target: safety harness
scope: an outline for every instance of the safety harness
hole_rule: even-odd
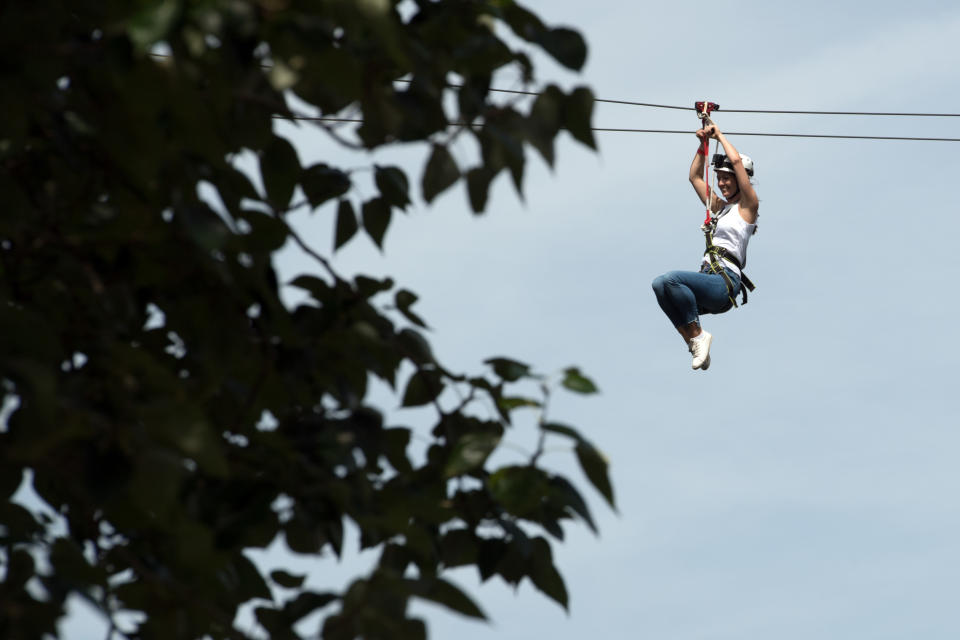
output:
[[[755,286],[743,271],[743,268],[736,256],[723,247],[719,247],[713,243],[713,237],[718,221],[729,209],[726,209],[714,218],[711,214],[710,163],[705,162],[709,151],[709,139],[705,137],[703,141],[704,168],[706,191],[706,217],[700,229],[704,232],[706,248],[704,254],[709,263],[709,273],[718,274],[722,276],[726,285],[729,299],[733,307],[738,307],[735,297],[733,282],[723,266],[722,260],[726,260],[735,265],[740,272],[742,304],[746,304],[748,300],[747,290],[753,291]],[[719,105],[708,101],[694,103],[697,114],[705,126],[710,121],[709,116],[712,111],[719,110]]]
[[[723,214],[719,215],[701,227],[704,232],[706,248],[704,254],[709,262],[709,272],[721,275],[727,287],[728,297],[733,307],[738,307],[734,294],[734,286],[721,261],[726,260],[735,265],[740,272],[742,304],[746,304],[748,300],[747,290],[753,291],[756,287],[743,271],[743,267],[735,255],[725,248],[713,244],[713,235],[718,221]]]

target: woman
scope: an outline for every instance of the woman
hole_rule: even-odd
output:
[[[713,244],[721,249],[722,258],[717,261],[728,277],[713,271],[709,257],[705,255],[699,272],[685,271],[671,271],[655,279],[652,285],[659,304],[686,342],[693,357],[692,368],[706,370],[710,365],[710,348],[712,336],[700,327],[699,315],[705,313],[723,313],[733,306],[733,298],[741,292],[741,269],[746,263],[746,252],[749,239],[756,230],[759,200],[751,182],[753,163],[749,157],[740,154],[712,122],[706,118],[706,126],[695,133],[701,143],[690,167],[689,179],[703,204],[710,197],[711,210],[715,213],[716,227],[713,236]],[[717,169],[717,184],[724,203],[714,194],[708,194],[703,175],[706,158],[703,141],[710,138],[717,139],[727,155]]]

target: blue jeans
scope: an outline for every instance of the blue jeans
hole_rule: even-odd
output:
[[[740,277],[732,270],[726,268],[726,272],[735,288],[729,295],[724,278],[719,274],[688,271],[671,271],[654,279],[652,286],[659,304],[674,326],[678,327],[695,322],[699,324],[699,315],[704,313],[719,314],[733,307],[729,297],[738,295],[741,289]]]

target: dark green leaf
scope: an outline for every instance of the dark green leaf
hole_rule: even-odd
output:
[[[434,362],[434,358],[429,344],[423,336],[413,329],[405,328],[398,333],[397,337],[403,351],[403,354],[416,364],[426,364]]]
[[[498,399],[498,405],[504,410],[508,412],[518,408],[526,407],[531,408],[537,408],[542,406],[541,402],[529,398],[521,397],[507,397],[505,396]]]
[[[339,203],[337,217],[334,250],[338,249],[351,239],[355,234],[359,227],[357,219],[352,203],[348,200],[343,199]]]
[[[405,390],[402,406],[406,407],[419,406],[430,403],[439,395],[443,388],[441,374],[435,370],[420,369],[411,377]]]
[[[549,423],[541,424],[541,428],[545,431],[561,434],[572,438],[578,441],[583,441],[583,439],[579,432],[572,428],[558,423]]]
[[[384,452],[391,465],[400,473],[408,473],[412,471],[412,466],[406,454],[406,450],[410,440],[411,434],[410,430],[405,428],[391,428],[384,431]]]
[[[514,382],[522,378],[530,375],[530,367],[518,361],[501,357],[484,360],[484,363],[492,366],[494,371],[499,377],[508,382]]]
[[[502,7],[502,14],[504,19],[517,36],[529,41],[535,40],[546,28],[543,23],[535,14],[513,1],[500,3]]]
[[[391,218],[391,208],[383,198],[378,197],[368,201],[363,204],[362,213],[364,228],[377,245],[382,249],[383,239]]]
[[[375,182],[382,196],[390,205],[404,209],[410,204],[408,179],[405,174],[401,169],[391,166],[386,168],[375,164]]]
[[[563,507],[571,509],[585,521],[594,533],[597,533],[597,529],[593,521],[592,516],[586,503],[581,495],[571,483],[564,478],[559,476],[555,476],[550,479],[551,491],[550,490],[551,500],[558,502]]]
[[[549,484],[547,476],[543,470],[534,467],[524,466],[509,466],[498,470],[488,478],[488,485],[492,496],[506,509],[517,516],[526,517],[539,506],[546,496]]]
[[[237,593],[239,598],[244,601],[254,598],[271,598],[271,592],[260,571],[244,554],[238,552],[233,559],[231,566],[236,573],[237,579]]]
[[[488,539],[480,539],[477,561],[477,567],[481,580],[484,582],[496,573],[497,567],[501,564],[503,559],[507,552],[507,545],[505,541],[500,539]]]
[[[294,286],[309,292],[316,300],[321,301],[325,299],[333,290],[330,284],[324,280],[316,276],[310,275],[300,275],[289,282],[290,286]]]
[[[302,592],[295,598],[285,603],[283,610],[285,618],[292,623],[296,622],[317,610],[324,607],[338,599],[337,594],[329,593]]]
[[[378,279],[362,275],[357,275],[354,280],[356,284],[358,293],[366,299],[375,296],[376,294],[390,290],[394,285],[392,278]]]
[[[463,474],[481,468],[490,454],[494,451],[500,441],[500,434],[490,433],[473,433],[465,435],[458,440],[445,468],[445,476],[450,477]]]
[[[445,533],[439,544],[440,559],[445,566],[450,568],[473,564],[477,562],[478,554],[478,546],[476,536],[470,531],[466,529],[455,529]]]
[[[604,456],[592,446],[586,443],[581,443],[576,448],[577,458],[586,476],[594,486],[604,497],[613,509],[615,508],[613,492],[608,475],[608,462]]]
[[[485,209],[488,198],[489,187],[496,173],[485,166],[471,169],[467,172],[466,181],[469,198],[473,212],[477,214],[482,213]]]
[[[259,195],[245,173],[232,167],[226,167],[216,174],[215,178],[220,196],[225,205],[230,211],[235,213],[239,210],[244,199],[259,200]]]
[[[450,609],[466,616],[485,620],[486,616],[472,600],[462,591],[451,583],[438,578],[426,578],[413,582],[413,592],[420,597],[444,605]]]
[[[323,163],[319,163],[306,168],[302,172],[300,178],[300,184],[310,204],[314,209],[329,200],[343,195],[351,188],[352,184],[349,176],[344,172],[336,168],[327,165]]]
[[[580,87],[573,91],[567,98],[565,108],[565,126],[576,140],[593,149],[597,148],[595,142],[592,130],[592,115],[594,104],[594,98],[592,92],[588,89]]]
[[[563,124],[566,98],[560,89],[553,84],[544,89],[534,102],[528,118],[529,126],[529,140],[540,153],[549,166],[553,166],[555,157],[554,140]]]
[[[301,169],[297,153],[289,141],[284,138],[275,136],[267,147],[262,152],[260,158],[260,168],[269,203],[276,211],[284,211],[288,207],[301,173]]]
[[[283,221],[265,213],[249,209],[244,209],[239,212],[238,217],[246,221],[250,226],[250,232],[242,236],[242,245],[245,250],[251,253],[271,252],[283,246],[288,238],[289,232]]]
[[[578,368],[572,367],[564,370],[564,377],[562,384],[566,389],[583,394],[590,394],[597,393],[598,389],[590,379],[582,375]]]
[[[427,628],[425,623],[422,619],[415,618],[398,621],[399,626],[394,637],[398,640],[427,640]]]
[[[301,588],[306,577],[305,575],[297,575],[291,574],[283,570],[276,570],[270,573],[271,580],[278,585],[285,588],[292,589]]]
[[[423,197],[429,203],[438,195],[454,184],[460,178],[460,172],[449,150],[444,146],[435,144],[425,169],[422,180]]]
[[[540,33],[537,42],[553,57],[563,65],[575,71],[579,71],[586,61],[587,51],[586,43],[578,32],[567,28],[554,28]]]
[[[396,293],[395,300],[397,308],[401,311],[408,320],[421,327],[426,328],[426,325],[420,317],[411,310],[411,306],[419,299],[414,293],[404,289],[401,289]]]
[[[530,562],[529,575],[535,586],[545,594],[557,602],[566,609],[568,608],[568,594],[562,578],[554,565],[549,543],[543,538],[537,537],[532,542],[532,550]]]

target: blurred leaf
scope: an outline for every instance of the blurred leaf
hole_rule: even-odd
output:
[[[567,98],[565,108],[566,117],[565,126],[576,139],[592,149],[597,149],[592,130],[592,115],[594,104],[593,93],[588,89],[580,87],[574,90]]]
[[[554,85],[550,85],[541,92],[533,103],[528,119],[530,132],[529,141],[540,153],[549,166],[553,166],[555,158],[554,139],[563,125],[566,98],[560,89]]]
[[[394,285],[394,281],[389,277],[382,280],[365,276],[361,274],[354,277],[358,293],[365,298],[370,298],[381,292],[389,291]]]
[[[520,362],[507,358],[499,357],[485,360],[484,363],[491,366],[496,374],[505,381],[510,382],[514,382],[520,379],[531,375],[529,366]]]
[[[542,21],[533,13],[515,2],[508,0],[509,1],[499,3],[502,13],[504,19],[517,36],[529,41],[534,41],[546,28]]]
[[[413,582],[412,590],[415,595],[445,606],[450,609],[469,617],[485,620],[486,616],[472,600],[462,591],[451,583],[438,578],[426,578]]]
[[[282,221],[262,212],[249,209],[244,209],[239,212],[238,217],[250,224],[250,233],[241,236],[243,249],[252,252],[270,252],[280,248],[284,245],[289,235],[288,227]]]
[[[242,553],[238,553],[231,564],[232,568],[236,571],[237,579],[236,592],[240,600],[245,601],[255,598],[262,598],[267,599],[271,598],[271,592],[259,569]]]
[[[550,493],[552,499],[556,500],[565,507],[569,507],[575,513],[581,517],[595,534],[598,532],[588,507],[582,496],[570,482],[561,476],[553,476],[550,480],[550,484],[551,488]]]
[[[312,275],[300,275],[289,282],[289,285],[302,289],[310,293],[316,301],[323,301],[330,294],[332,286],[322,279]]]
[[[564,66],[575,71],[579,71],[586,61],[587,51],[586,43],[578,32],[567,28],[555,28],[541,32],[537,41],[548,53]]]
[[[406,451],[411,435],[411,430],[404,428],[391,428],[384,431],[385,441],[384,452],[391,465],[396,469],[398,473],[410,473],[413,468],[407,456]]]
[[[476,538],[472,532],[466,529],[455,529],[446,532],[440,542],[440,554],[441,560],[446,567],[451,568],[473,564],[477,562],[478,552],[478,546]]]
[[[597,393],[598,389],[592,381],[586,377],[582,375],[578,368],[572,367],[564,370],[564,378],[562,382],[563,387],[572,391],[583,394],[590,394]]]
[[[524,407],[533,408],[538,408],[542,406],[541,402],[529,398],[521,397],[502,397],[497,400],[499,406],[506,411],[511,411],[515,409]]]
[[[338,249],[351,239],[359,229],[357,218],[353,206],[350,201],[344,199],[339,202],[337,214],[336,232],[334,250]]]
[[[495,450],[500,441],[500,434],[486,433],[470,433],[458,439],[445,468],[445,476],[451,477],[463,474],[481,468],[490,454]]]
[[[305,575],[297,575],[291,574],[283,570],[275,570],[270,573],[270,577],[273,582],[282,587],[290,589],[296,589],[301,587],[306,577]]]
[[[466,176],[466,180],[469,198],[473,212],[479,214],[485,210],[488,198],[489,187],[496,173],[485,166],[476,168],[470,169]]]
[[[331,199],[339,197],[348,192],[352,185],[350,178],[347,174],[340,170],[323,163],[319,163],[306,168],[302,171],[300,178],[300,184],[312,208],[316,208]]]
[[[302,592],[293,599],[285,603],[283,609],[284,616],[291,623],[295,623],[303,618],[337,600],[338,596],[333,593],[328,593]]]
[[[562,578],[554,565],[549,543],[543,538],[537,537],[532,542],[532,548],[529,575],[535,586],[566,609],[568,609],[568,594]]]
[[[492,496],[510,512],[521,517],[525,517],[538,507],[548,492],[548,480],[546,474],[541,469],[525,466],[508,466],[498,470],[489,477],[488,484]]]
[[[417,296],[408,290],[402,289],[397,292],[395,298],[396,306],[406,318],[415,324],[426,329],[426,325],[422,319],[409,308],[418,300]]]
[[[405,174],[401,169],[391,166],[386,168],[375,164],[375,180],[377,188],[380,190],[381,195],[390,205],[404,209],[410,204],[408,179]]]
[[[402,402],[402,406],[406,407],[419,406],[433,402],[441,392],[443,388],[443,384],[440,372],[430,369],[419,369],[411,377],[407,385]]]
[[[484,582],[496,573],[496,569],[501,563],[507,551],[507,545],[505,541],[500,539],[495,539],[488,538],[484,539],[480,539],[477,561],[477,567],[481,580]]]
[[[362,213],[364,227],[368,234],[374,241],[378,247],[382,249],[383,239],[391,218],[391,208],[383,198],[379,197],[368,201],[363,204]]]
[[[438,195],[454,184],[460,178],[460,172],[449,150],[444,146],[435,144],[425,169],[422,180],[423,197],[429,203]]]
[[[604,497],[610,506],[615,509],[613,492],[608,473],[608,463],[605,457],[591,445],[581,442],[576,448],[577,458],[586,476],[594,486]]]
[[[141,50],[147,50],[155,43],[165,38],[175,22],[180,12],[180,3],[175,0],[163,0],[158,2],[153,2],[151,6],[134,15],[129,21],[127,27],[131,41]]]
[[[419,333],[413,329],[405,328],[399,332],[397,336],[398,340],[402,347],[404,355],[411,359],[415,364],[426,364],[434,362],[433,354],[430,346],[426,339]]]
[[[232,212],[236,213],[240,210],[243,199],[259,200],[260,197],[250,180],[244,172],[229,166],[220,168],[214,177],[219,194],[226,207]]]
[[[543,430],[568,436],[578,441],[585,441],[576,429],[557,423],[551,422],[549,423],[544,423],[540,425]]]
[[[301,176],[301,169],[297,153],[289,141],[284,138],[275,136],[267,147],[262,152],[260,158],[260,168],[269,203],[276,211],[285,211],[289,205],[295,188]]]

